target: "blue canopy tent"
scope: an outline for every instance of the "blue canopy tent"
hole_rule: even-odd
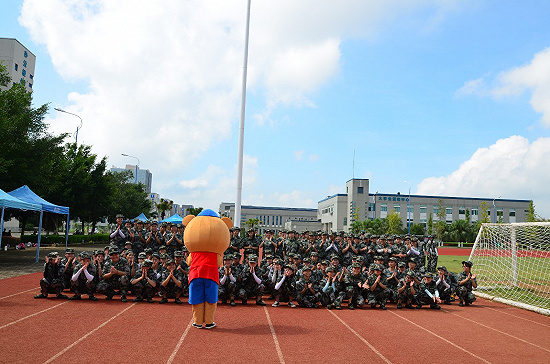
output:
[[[143,214],[145,213],[141,213],[141,214],[133,219],[132,220],[132,221],[136,220],[136,219],[141,221],[144,222],[148,220],[148,218]]]
[[[66,247],[67,249],[68,237],[68,232],[70,224],[69,207],[65,207],[56,205],[49,202],[43,199],[32,191],[27,185],[21,187],[8,193],[10,195],[19,199],[23,201],[41,206],[40,215],[36,257],[36,262],[40,261],[39,260],[39,252],[41,239],[41,235],[43,215],[43,211],[59,214],[67,215],[66,236]]]
[[[26,210],[39,211],[42,209],[41,206],[36,204],[25,202],[17,198],[12,196],[0,189],[0,206],[1,210],[0,225],[0,231],[4,231],[4,218],[5,210],[8,209]],[[0,234],[0,249],[1,247],[2,237]]]
[[[183,217],[176,213],[176,214],[165,219],[160,221],[161,222],[165,222],[176,223],[182,223]]]

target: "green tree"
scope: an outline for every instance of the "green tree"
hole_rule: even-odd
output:
[[[490,222],[488,210],[489,208],[488,203],[485,201],[484,201],[480,204],[479,213],[479,217],[480,215],[479,222],[482,223],[488,223]]]
[[[171,210],[173,206],[173,202],[172,200],[164,199],[161,198],[160,202],[155,204],[157,209],[160,213],[161,217],[161,220],[164,220],[165,216],[167,211]]]
[[[196,207],[198,208],[192,207],[191,207],[187,209],[188,214],[190,214],[196,216],[204,209],[201,207]]]
[[[412,235],[425,235],[426,231],[423,225],[424,224],[418,223],[416,224],[412,224],[411,226],[411,230],[410,230]]]
[[[131,170],[126,170],[119,173],[114,173],[108,172],[106,176],[106,180],[113,185],[113,190],[110,210],[108,216],[114,217],[117,213],[121,213],[130,218],[137,216],[142,212],[149,214],[152,208],[152,201],[147,198],[147,194],[145,187],[142,183],[135,184],[132,177],[133,175]]]
[[[461,242],[468,242],[471,235],[470,232],[470,227],[469,223],[465,220],[455,220],[449,228],[450,239],[454,241]]]
[[[403,225],[401,217],[399,213],[398,213],[394,210],[393,210],[387,215],[386,219],[388,223],[388,227],[386,233],[389,234],[399,234],[403,233]]]
[[[245,223],[246,226],[250,229],[252,229],[261,224],[263,223],[258,219],[248,219]]]
[[[433,220],[432,213],[430,213],[429,216],[427,223],[427,232],[430,236],[432,234],[433,228]]]
[[[526,222],[534,222],[539,221],[538,217],[535,210],[535,206],[533,200],[530,200],[526,216]]]

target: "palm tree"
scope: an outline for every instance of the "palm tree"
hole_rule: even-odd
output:
[[[173,206],[173,201],[166,199],[162,199],[161,197],[160,203],[155,203],[157,210],[160,211],[161,216],[161,220],[164,220],[166,212],[171,210]]]

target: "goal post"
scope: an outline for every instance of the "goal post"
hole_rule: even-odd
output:
[[[482,224],[469,257],[473,264],[472,272],[476,274],[478,287],[475,293],[480,296],[538,312],[550,316],[550,222],[533,222],[531,223],[502,223]]]

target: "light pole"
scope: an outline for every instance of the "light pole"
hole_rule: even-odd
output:
[[[64,110],[59,108],[54,108],[56,111],[65,113],[78,117],[80,120],[80,124],[77,128],[75,134],[75,144],[77,144],[78,134],[79,129],[82,127],[83,123],[82,118],[78,115]]]
[[[407,181],[405,180],[404,182],[408,184],[409,184],[409,190],[408,207],[408,234],[410,235],[411,222],[410,219],[410,209],[411,191],[411,184]]]
[[[493,215],[493,223],[496,223],[496,208],[495,201],[496,199],[502,197],[500,196],[496,197],[498,198],[493,198],[493,208],[494,208],[493,213],[494,217]]]
[[[123,156],[134,158],[137,160],[136,168],[135,173],[135,183],[137,186],[138,180],[138,169],[140,162],[138,158],[134,156],[129,155],[122,153],[120,154]]]

